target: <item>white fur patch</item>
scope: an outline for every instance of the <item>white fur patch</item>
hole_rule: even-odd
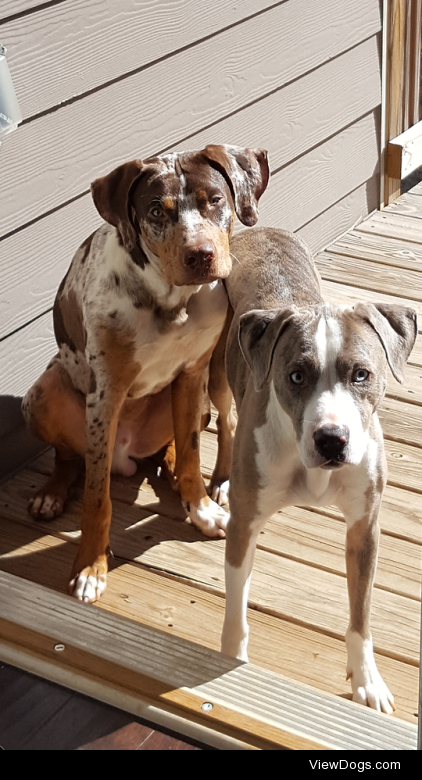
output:
[[[347,669],[347,677],[351,679],[353,695],[353,701],[357,702],[388,714],[393,713],[394,705],[394,699],[378,671],[374,657],[372,640],[362,638],[358,632],[353,631],[349,628],[346,634],[346,645],[348,654]]]
[[[80,574],[70,582],[69,589],[72,595],[76,598],[81,601],[90,603],[96,601],[104,591],[106,587],[106,575],[100,575],[97,577],[90,575],[87,576]]]
[[[185,510],[192,523],[205,535],[211,537],[225,537],[225,531],[229,518],[229,514],[216,503],[210,499],[208,502],[202,499],[197,507],[190,503],[189,509],[185,501],[183,502]]]

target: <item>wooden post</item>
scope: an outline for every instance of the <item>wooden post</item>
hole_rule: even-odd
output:
[[[381,208],[396,199],[400,194],[402,172],[402,150],[399,144],[389,144],[394,139],[419,122],[420,65],[421,49],[421,22],[422,0],[384,0],[383,17],[383,115],[381,136],[382,160],[381,187]]]
[[[406,31],[406,0],[385,0],[388,8],[384,18],[387,25],[386,44],[386,70],[385,74],[386,82],[386,105],[385,120],[387,149],[389,141],[402,133],[404,129],[403,99],[404,95],[404,62]],[[398,160],[387,153],[385,163],[384,196],[384,205],[388,205],[400,195],[401,169],[398,165]]]

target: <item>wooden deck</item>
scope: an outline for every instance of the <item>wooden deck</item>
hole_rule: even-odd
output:
[[[344,698],[350,695],[350,685],[345,679],[346,654],[343,639],[348,619],[344,553],[345,524],[336,510],[328,507],[320,511],[291,508],[274,516],[260,536],[250,594],[250,660],[253,665]],[[134,479],[112,479],[113,520],[110,543],[114,554],[107,591],[93,608],[68,600],[72,607],[117,615],[218,651],[224,611],[224,540],[207,540],[186,522],[178,498],[155,472],[152,462],[142,461]],[[385,437],[389,474],[381,515],[382,532],[378,567],[373,597],[372,626],[378,667],[395,696],[397,711],[394,717],[417,725],[422,533],[422,340],[420,335],[409,360],[404,385],[397,384],[391,375],[380,415]],[[408,301],[418,312],[422,329],[422,184],[339,239],[316,257],[326,299],[340,303],[363,301]],[[0,488],[0,570],[64,595],[77,541],[82,489],[80,484],[63,516],[52,522],[35,523],[26,512],[26,503],[33,490],[42,483],[51,468],[52,454],[47,452]],[[201,438],[203,476],[211,475],[216,451],[216,435],[214,421]],[[13,646],[13,633],[6,636],[0,623],[0,637]]]

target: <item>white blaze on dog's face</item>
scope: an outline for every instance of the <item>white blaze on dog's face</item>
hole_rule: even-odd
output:
[[[301,460],[306,468],[338,468],[345,464],[359,465],[368,446],[370,421],[385,392],[387,363],[382,345],[371,326],[353,316],[353,309],[326,305],[318,308],[316,314],[310,318],[294,317],[275,347],[273,359],[273,380],[279,403],[292,420],[295,429]]]
[[[231,269],[229,241],[236,215],[244,225],[253,226],[258,219],[258,202],[267,186],[270,175],[267,154],[264,150],[224,145],[207,145],[203,151],[171,154],[126,163],[92,183],[93,200],[101,216],[117,229],[120,242],[138,266],[143,269],[150,263],[169,284],[179,286],[204,284],[227,277]]]
[[[318,377],[316,385],[303,410],[302,431],[299,441],[299,448],[302,461],[306,467],[337,468],[345,463],[356,465],[360,463],[368,445],[370,419],[384,394],[385,382],[379,382],[379,372],[385,372],[386,362],[381,345],[377,345],[376,353],[381,361],[381,365],[376,366],[364,340],[347,328],[347,317],[331,316],[325,310],[321,315],[314,334],[314,339]],[[293,371],[289,375],[289,383],[297,384],[297,375]],[[306,367],[302,368],[303,383],[306,382]]]
[[[168,283],[180,286],[184,285],[208,283],[218,278],[226,278],[231,268],[229,237],[233,229],[235,214],[231,192],[222,174],[204,163],[193,163],[188,159],[182,169],[177,158],[162,157],[160,170],[146,170],[134,192],[132,201],[142,240],[142,246],[148,257],[154,256],[159,259],[161,270]],[[161,169],[165,163],[169,166],[165,173]]]
[[[292,422],[302,462],[306,468],[338,468],[344,464],[356,465],[360,463],[369,445],[371,419],[385,393],[387,363],[397,381],[402,382],[404,369],[417,335],[417,313],[408,307],[392,304],[357,304],[353,307],[331,305],[318,302],[310,306],[248,311],[239,320],[239,341],[242,352],[251,372],[255,391],[260,392],[272,380],[279,405]]]

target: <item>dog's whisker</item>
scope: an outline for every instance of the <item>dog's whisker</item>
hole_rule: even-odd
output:
[[[230,255],[239,265],[240,263],[240,262],[236,256],[231,252],[230,251]]]

